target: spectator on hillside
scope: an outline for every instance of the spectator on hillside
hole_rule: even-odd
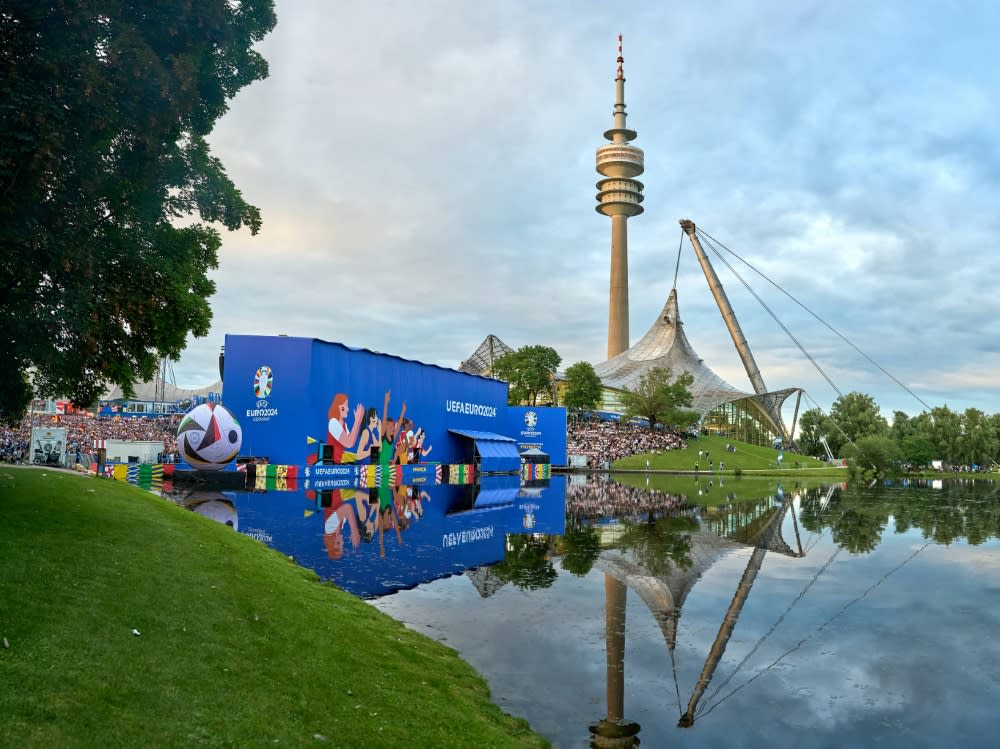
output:
[[[567,455],[584,455],[587,459],[587,466],[596,468],[626,456],[645,453],[663,452],[675,449],[685,449],[688,445],[677,433],[670,431],[651,431],[646,427],[607,421],[582,422],[569,425],[567,436]]]

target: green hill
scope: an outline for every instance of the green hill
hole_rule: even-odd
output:
[[[492,703],[484,680],[452,650],[416,633],[248,537],[127,484],[51,470],[0,466],[0,747],[249,747],[253,746],[420,747],[541,747],[548,743]]]
[[[846,469],[830,466],[826,463],[811,457],[785,452],[780,467],[777,459],[780,451],[769,447],[762,447],[721,437],[705,436],[688,440],[686,449],[631,456],[614,462],[613,470],[645,470],[649,461],[649,469],[655,471],[672,471],[710,473],[709,460],[716,473],[772,473],[785,475],[796,470],[807,470],[812,476],[820,471],[831,476],[846,476]],[[726,444],[735,445],[735,452],[727,451]],[[699,450],[708,455],[699,459]]]

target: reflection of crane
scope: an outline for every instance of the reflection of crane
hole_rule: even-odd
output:
[[[659,624],[672,659],[681,604],[687,593],[705,569],[727,553],[749,544],[755,547],[708,657],[681,724],[692,726],[697,705],[725,651],[726,646],[767,550],[793,557],[804,556],[796,522],[796,550],[782,539],[782,523],[794,500],[787,499],[759,514],[752,512],[748,528],[737,528],[738,541],[732,533],[724,537],[706,529],[691,532],[693,564],[685,569],[677,568],[664,575],[652,575],[635,556],[619,551],[603,551],[596,565],[605,572],[605,610],[607,716],[590,726],[593,747],[632,747],[638,744],[639,724],[624,717],[625,598],[629,590],[639,595]]]
[[[694,724],[697,705],[724,654],[729,640],[768,550],[773,549],[787,550],[788,555],[799,557],[804,556],[800,542],[798,551],[791,550],[781,537],[782,522],[792,503],[791,499],[783,501],[781,506],[777,508],[770,520],[757,534],[753,541],[755,548],[733,596],[705,662],[701,673],[690,698],[687,709],[678,723],[678,727],[689,727]]]
[[[821,511],[825,511],[827,508],[832,498],[834,492],[837,487],[834,485],[830,485],[827,490],[824,496],[819,498],[819,503]]]

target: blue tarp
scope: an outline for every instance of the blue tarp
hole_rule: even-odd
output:
[[[479,470],[484,473],[497,472],[520,472],[520,456],[516,441],[509,437],[494,433],[481,431],[450,429],[451,433],[473,440],[479,459]]]

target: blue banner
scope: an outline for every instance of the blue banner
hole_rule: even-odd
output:
[[[548,462],[556,466],[566,466],[567,411],[563,407],[535,407],[513,406],[508,408],[507,435],[515,439],[521,454],[530,449],[540,450],[549,456]]]
[[[242,431],[242,454],[268,458],[268,462],[303,466],[321,454],[329,464],[355,464],[472,463],[473,443],[448,432],[450,428],[506,434],[509,424],[506,383],[393,356],[309,338],[227,335],[225,345],[224,390],[226,407],[238,418]]]

